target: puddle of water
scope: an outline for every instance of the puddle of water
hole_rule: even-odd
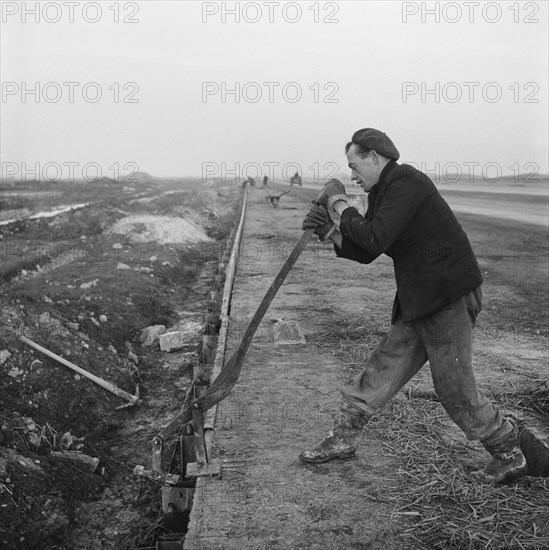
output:
[[[59,196],[63,194],[61,191],[35,191],[29,190],[9,191],[1,190],[0,192],[3,197],[25,197],[25,196],[33,198],[43,196],[48,196],[52,197],[55,196]]]
[[[76,204],[65,206],[60,207],[56,209],[48,211],[41,211],[27,216],[22,218],[13,218],[6,220],[0,221],[0,225],[4,225],[18,221],[28,219],[36,219],[52,217],[56,216],[62,213],[77,209],[82,208],[91,204],[92,203],[79,203],[81,204]]]

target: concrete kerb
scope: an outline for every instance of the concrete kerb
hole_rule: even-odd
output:
[[[245,189],[238,213],[240,219],[231,232],[232,237],[228,241],[228,245],[223,255],[223,259],[218,268],[218,276],[222,276],[223,286],[216,278],[216,290],[212,291],[208,307],[208,315],[203,334],[203,364],[198,367],[198,372],[194,372],[196,378],[203,374],[213,382],[223,367],[228,324],[230,301],[238,257],[247,203],[247,191]],[[204,426],[207,435],[214,425],[217,408],[215,407],[207,412]],[[210,453],[211,447],[211,441],[207,447],[207,452]]]
[[[210,378],[212,374],[213,364],[216,356],[219,353],[217,349],[221,327],[222,305],[225,296],[231,291],[232,285],[232,280],[229,289],[226,283],[228,270],[232,267],[229,264],[235,245],[238,249],[240,243],[239,232],[243,218],[243,214],[247,198],[247,191],[245,190],[237,212],[237,218],[239,222],[233,226],[216,273],[215,278],[214,289],[210,293],[208,303],[208,311],[206,320],[203,331],[202,352],[202,364],[195,368],[194,376],[198,379],[203,377]]]

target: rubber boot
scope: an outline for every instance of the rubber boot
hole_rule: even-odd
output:
[[[527,464],[526,459],[518,444],[518,430],[513,420],[507,419],[508,424],[503,429],[506,433],[502,436],[490,439],[482,442],[487,451],[492,455],[491,461],[482,469],[472,472],[471,476],[473,480],[483,483],[496,483],[509,482],[519,478],[527,473]]]
[[[356,446],[356,440],[368,419],[361,414],[353,414],[347,410],[340,410],[340,413],[327,437],[322,440],[317,446],[311,449],[303,451],[299,456],[300,460],[305,463],[322,463],[336,458],[343,459],[349,458],[355,456]]]

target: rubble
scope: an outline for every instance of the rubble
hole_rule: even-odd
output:
[[[81,289],[88,289],[96,285],[99,281],[99,279],[96,279],[87,283],[82,283],[80,286]]]
[[[165,333],[160,336],[159,341],[161,351],[169,352],[179,350],[186,346],[191,345],[194,339],[200,332],[203,324],[191,321],[183,325],[180,330]]]
[[[7,466],[10,462],[14,462],[25,468],[35,471],[41,472],[43,471],[41,467],[31,459],[20,454],[13,449],[9,448],[0,448],[0,474],[7,473]]]
[[[60,337],[65,338],[70,334],[63,326],[61,322],[57,319],[53,317],[47,312],[43,312],[38,318],[38,325],[42,328],[47,329],[47,333],[54,337]]]
[[[82,453],[74,451],[52,451],[49,455],[55,458],[65,459],[86,470],[92,473],[94,473],[99,465],[100,459],[98,458],[91,457]]]
[[[165,325],[154,325],[147,327],[142,331],[141,336],[141,343],[143,347],[151,346],[158,341],[160,335],[164,333],[166,329]]]
[[[178,331],[160,334],[159,343],[161,351],[169,352],[178,350],[183,348],[189,341],[182,332]]]
[[[12,367],[8,373],[8,377],[9,376],[13,378],[17,378],[23,375],[24,375],[24,371],[14,366],[15,367]]]

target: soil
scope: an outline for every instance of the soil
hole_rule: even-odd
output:
[[[98,183],[96,187],[64,184],[47,190],[35,184],[38,195],[32,203],[31,183],[22,195],[28,215],[63,204],[81,202],[83,196],[91,205],[52,217],[27,219],[0,227],[3,260],[0,273],[4,302],[0,314],[2,329],[0,376],[0,547],[8,549],[122,549],[151,547],[159,531],[159,487],[132,474],[137,464],[150,468],[152,437],[177,414],[193,375],[193,367],[201,362],[202,327],[207,308],[207,299],[226,238],[231,228],[241,190],[233,186],[206,186],[194,180],[152,180],[136,189]],[[20,341],[21,334],[132,395],[139,385],[142,403],[139,407],[117,410],[124,401]],[[140,338],[143,328],[161,324],[170,329],[193,326],[194,332],[183,349],[169,354],[160,351],[158,345],[143,347]],[[111,228],[127,219],[163,220],[166,216],[174,220],[175,238],[150,232],[155,239],[134,239],[142,227],[131,226],[132,231],[117,235]],[[4,215],[7,220],[14,212],[5,209]]]

